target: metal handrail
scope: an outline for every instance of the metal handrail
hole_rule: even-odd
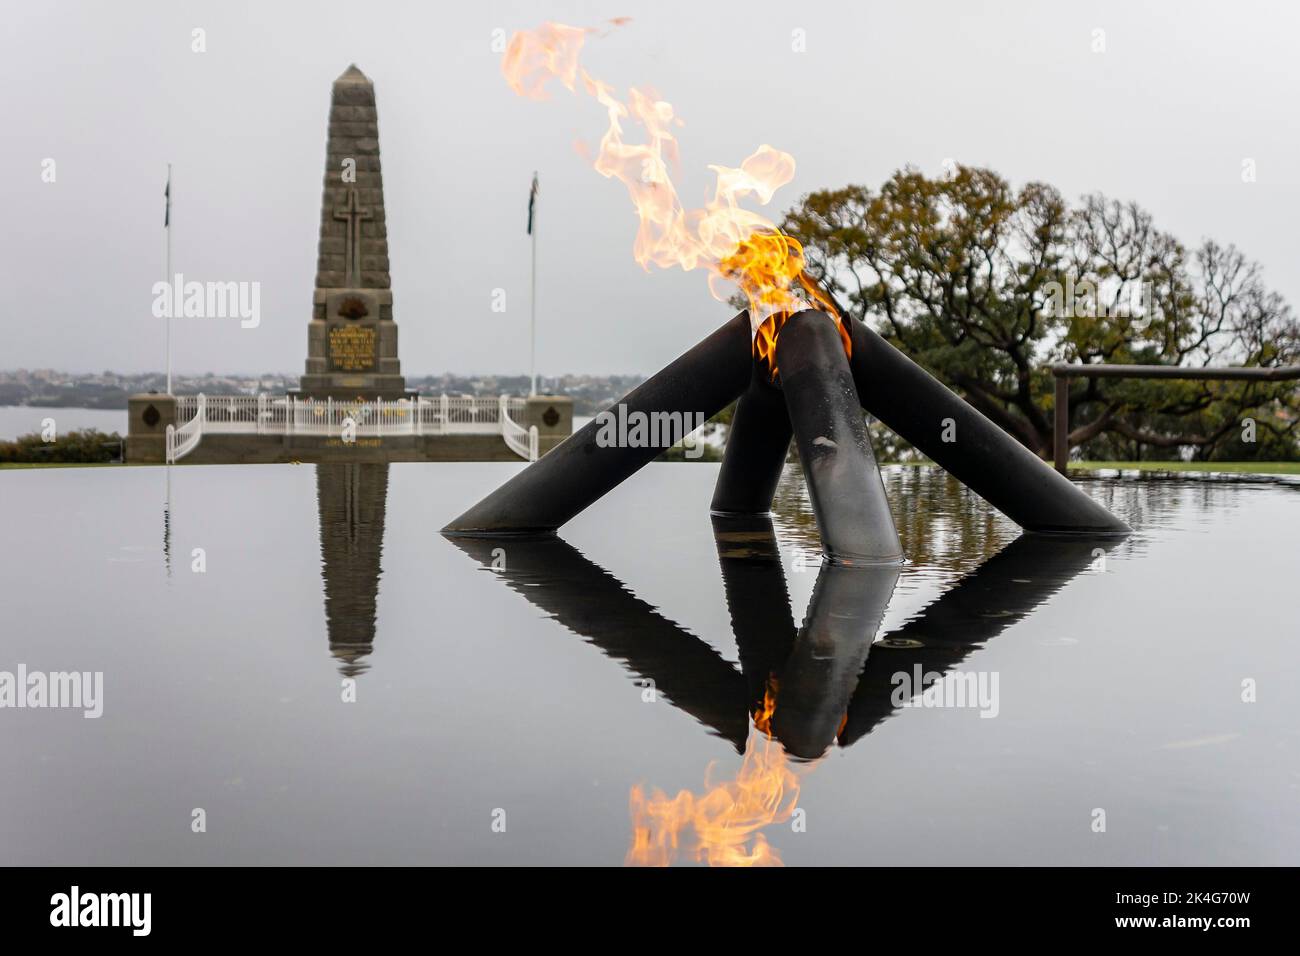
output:
[[[1300,366],[1256,367],[1192,367],[1153,365],[1075,364],[1059,363],[1051,366],[1052,374],[1057,378],[1131,378],[1193,380],[1255,380],[1278,381],[1300,379]]]

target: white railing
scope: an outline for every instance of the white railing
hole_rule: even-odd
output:
[[[206,417],[206,397],[201,393],[192,399],[193,411],[188,419],[178,428],[170,423],[166,430],[166,463],[171,464],[186,456],[197,446],[203,435]]]
[[[507,396],[500,397],[499,413],[501,424],[501,432],[506,445],[513,451],[530,462],[536,461],[538,457],[539,435],[536,425],[526,429],[513,420],[509,413]]]
[[[191,450],[203,434],[281,434],[343,437],[345,432],[357,437],[462,434],[500,434],[512,450],[531,462],[538,457],[536,427],[526,430],[514,420],[526,409],[526,399],[503,396],[496,398],[442,395],[435,398],[360,401],[307,399],[261,394],[253,396],[177,396],[177,437],[178,459]]]

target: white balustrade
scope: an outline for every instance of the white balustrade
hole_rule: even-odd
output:
[[[197,445],[203,434],[304,435],[342,437],[347,426],[357,438],[409,435],[500,434],[512,450],[530,462],[538,457],[537,428],[525,429],[513,417],[522,415],[527,403],[524,398],[439,395],[437,399],[426,398],[362,401],[301,399],[296,396],[245,395],[209,397],[202,395],[176,397],[178,426],[168,432],[167,461],[179,460]]]
[[[499,400],[498,412],[500,420],[501,433],[506,444],[512,451],[531,462],[537,460],[539,439],[536,425],[524,430],[510,415],[510,399],[502,394]],[[519,398],[518,410],[522,411],[525,403]]]
[[[189,454],[198,444],[204,432],[207,402],[204,394],[200,393],[193,400],[194,411],[190,418],[179,427],[169,424],[166,430],[166,463],[172,464]]]

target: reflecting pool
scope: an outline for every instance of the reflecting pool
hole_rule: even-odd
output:
[[[1288,482],[1112,479],[1079,483],[1136,529],[1122,541],[1030,538],[937,469],[892,466],[884,474],[908,564],[885,572],[821,566],[815,521],[796,470],[785,474],[771,519],[711,519],[708,509],[716,464],[653,464],[546,541],[443,539],[438,529],[521,466],[466,463],[67,469],[0,473],[6,545],[0,551],[0,672],[103,672],[103,716],[90,720],[74,709],[0,708],[0,864],[273,863],[1297,864],[1300,858],[1300,666],[1294,608],[1300,489]]]

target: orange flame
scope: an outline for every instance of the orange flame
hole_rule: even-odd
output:
[[[705,791],[700,797],[685,789],[672,798],[656,788],[648,798],[639,785],[631,789],[632,841],[625,860],[627,865],[668,866],[684,848],[695,861],[714,866],[782,866],[782,859],[761,831],[765,827],[790,820],[800,794],[800,774],[793,769],[783,747],[771,737],[770,726],[776,703],[776,680],[770,678],[762,706],[754,712],[755,729],[747,742],[745,757],[734,779],[712,785],[713,763],[705,773]]]
[[[779,689],[779,678],[774,674],[770,674],[765,682],[764,697],[762,703],[752,716],[755,728],[770,738],[772,735],[772,719],[775,714],[777,693]]]
[[[608,124],[592,166],[605,177],[618,179],[626,187],[640,220],[632,254],[641,267],[708,269],[711,293],[722,302],[729,298],[728,282],[733,283],[748,301],[755,353],[776,374],[774,345],[785,316],[808,306],[826,311],[837,323],[847,352],[851,348],[848,333],[830,299],[804,269],[803,247],[765,216],[742,207],[739,201],[752,197],[765,206],[779,188],[794,179],[795,158],[764,143],[737,167],[710,165],[718,180],[712,197],[703,208],[686,210],[669,175],[669,164],[677,166],[678,150],[674,129],[683,125],[672,105],[648,89],[630,88],[626,100],[619,99],[612,86],[592,76],[578,62],[586,36],[596,30],[546,22],[536,30],[513,33],[502,62],[502,72],[514,92],[531,99],[546,99],[548,82],[554,78],[573,93],[580,84],[607,112]],[[626,143],[623,126],[628,119],[645,129],[645,143]]]

